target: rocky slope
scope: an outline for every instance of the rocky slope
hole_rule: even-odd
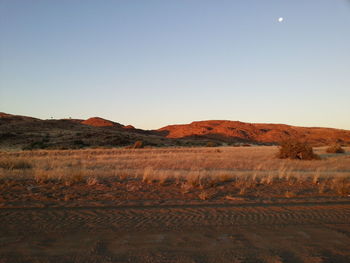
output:
[[[335,142],[350,146],[350,131],[330,128],[309,128],[278,124],[258,124],[221,120],[199,121],[181,125],[170,125],[157,130],[147,130],[137,129],[130,125],[125,126],[119,123],[97,117],[90,118],[86,120],[74,119],[46,120],[23,116],[0,113],[0,149],[70,149],[92,147],[116,147],[132,145],[135,141],[142,140],[146,146],[190,146],[207,145],[209,141],[212,145],[233,144],[276,144],[284,139],[293,138],[306,140],[314,145],[327,145]]]
[[[225,142],[232,142],[239,141],[263,143],[277,143],[283,140],[295,138],[307,141],[315,145],[324,145],[337,142],[344,144],[350,144],[350,131],[338,129],[313,127],[312,128],[304,127],[299,127],[281,124],[260,124],[246,123],[237,121],[215,120],[211,120],[209,121],[198,121],[188,124],[167,126],[160,129],[158,131],[163,133],[167,138],[205,138]]]
[[[0,149],[6,150],[17,149],[76,149],[90,147],[117,147],[133,145],[137,141],[143,141],[144,146],[165,146],[205,144],[205,142],[184,140],[177,140],[166,138],[155,131],[148,131],[136,129],[129,125],[127,126],[100,118],[91,118],[87,120],[72,119],[48,120],[44,120],[23,116],[0,113]]]

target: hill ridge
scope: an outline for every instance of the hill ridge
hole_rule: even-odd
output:
[[[145,145],[160,146],[176,146],[205,145],[209,142],[214,142],[218,145],[225,144],[235,144],[244,143],[269,145],[278,143],[283,140],[293,138],[307,141],[314,145],[326,145],[334,143],[339,143],[345,145],[350,145],[350,130],[322,127],[307,127],[270,123],[252,123],[228,120],[214,120],[194,121],[188,124],[178,124],[170,125],[154,130],[144,130],[135,128],[130,124],[126,126],[122,124],[99,117],[92,117],[85,120],[75,119],[53,119],[45,120],[0,112],[0,148],[15,146],[25,148],[34,146],[38,148],[70,148],[106,146],[123,146],[132,144],[137,140],[145,141]]]
[[[350,143],[350,131],[342,129],[323,127],[309,127],[295,126],[286,124],[264,123],[250,123],[238,121],[222,120],[208,120],[204,121],[194,121],[188,124],[182,124],[168,125],[157,130],[164,133],[167,138],[186,138],[195,136],[199,136],[203,138],[210,138],[227,142],[231,142],[234,139],[240,139],[249,140],[254,142],[267,143],[277,143],[283,140],[291,138],[303,139],[315,144],[327,144],[336,142],[341,143]]]

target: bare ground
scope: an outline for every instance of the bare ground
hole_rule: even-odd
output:
[[[0,210],[0,262],[350,262],[350,201],[344,202],[261,204],[208,204],[160,206],[91,207],[23,208],[4,208]]]

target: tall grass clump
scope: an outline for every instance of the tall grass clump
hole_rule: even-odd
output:
[[[22,159],[12,158],[7,157],[9,158],[6,158],[0,159],[0,168],[2,168],[8,170],[13,170],[17,169],[20,170],[26,169],[30,169],[33,167],[31,163],[26,160]]]
[[[313,149],[308,143],[296,140],[285,140],[280,143],[279,151],[277,155],[278,158],[283,159],[290,159],[305,160],[309,160],[320,159],[318,155],[316,155],[313,151]]]

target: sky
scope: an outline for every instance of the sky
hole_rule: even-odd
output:
[[[334,127],[350,130],[350,0],[344,0],[101,0],[96,1],[83,0],[0,0],[0,112],[37,117],[42,119],[71,117],[84,119],[96,116],[146,129],[155,129],[171,124],[179,124],[202,120],[237,120],[246,122],[279,123],[301,126]],[[283,22],[277,21],[280,17],[284,18]]]

